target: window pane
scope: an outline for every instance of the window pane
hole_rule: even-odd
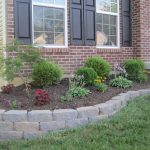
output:
[[[38,3],[36,2],[41,3],[54,4],[54,0],[33,0],[33,3]]]
[[[103,15],[103,24],[109,24],[109,15]]]
[[[115,46],[117,45],[116,40],[117,42],[116,37],[117,36],[110,36],[109,39],[110,45]]]
[[[115,3],[111,3],[111,12],[117,13],[117,4]]]
[[[117,17],[115,16],[110,15],[110,24],[112,25],[116,25],[117,19]]]
[[[103,25],[103,32],[107,35],[109,35],[109,25]]]
[[[34,30],[37,31],[43,31],[43,19],[38,19],[37,21],[37,18],[34,22]]]
[[[65,5],[65,0],[55,0],[55,4],[58,5]]]
[[[55,32],[64,32],[64,24],[63,23],[65,22],[61,21],[55,21]]]
[[[97,45],[103,46],[107,44],[108,43],[108,39],[107,35],[102,32],[98,31],[97,32]]]
[[[96,26],[96,30],[100,32],[102,32],[102,24],[97,24]]]
[[[45,38],[45,34],[42,32],[34,32],[34,43],[37,44],[45,44],[46,42]]]
[[[102,10],[102,6],[103,0],[96,0],[96,9],[98,10]]]
[[[37,19],[43,18],[43,8],[41,7],[36,6],[35,8],[34,6],[34,17],[35,21]]]
[[[102,23],[102,14],[97,13],[96,16],[96,22],[98,23]]]
[[[107,1],[104,0],[104,11],[108,11],[109,12],[111,8],[111,0],[105,0]]]
[[[116,26],[110,26],[110,35],[116,35]]]
[[[54,21],[52,20],[44,19],[45,29],[45,31],[52,31],[53,33],[54,29]]]
[[[48,32],[46,34],[46,44],[54,44],[54,33]]]
[[[61,5],[65,5],[65,0],[33,0],[33,3],[39,3],[46,4],[50,4]]]
[[[112,12],[117,13],[117,0],[96,0],[96,5],[97,11],[101,11]]]
[[[55,9],[55,19],[64,20],[64,9],[62,9],[58,8],[60,9]]]
[[[117,0],[111,0],[111,2],[117,3]]]
[[[50,8],[48,7],[46,8],[45,6],[44,11],[44,18],[46,18],[53,19],[54,17],[54,8]]]
[[[98,11],[106,11],[110,12],[111,6],[111,0],[97,0],[96,6]]]
[[[64,42],[64,34],[62,33],[56,33],[55,36],[55,44],[63,44]]]

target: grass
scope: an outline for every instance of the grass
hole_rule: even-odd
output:
[[[146,96],[148,97],[143,97],[137,98],[137,100],[133,102],[129,103],[128,107],[125,108],[119,113],[113,117],[104,121],[91,125],[77,129],[62,132],[58,133],[51,133],[47,136],[43,138],[31,140],[30,141],[26,140],[5,142],[0,142],[0,150],[150,150],[150,96]]]

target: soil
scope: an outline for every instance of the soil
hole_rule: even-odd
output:
[[[36,106],[35,103],[35,98],[34,96],[35,88],[32,88],[31,92],[30,101],[30,106],[28,103],[29,101],[27,97],[26,93],[24,89],[25,88],[24,85],[17,87],[15,87],[12,93],[8,94],[0,93],[0,109],[7,109],[5,110],[12,109],[19,109],[36,110],[51,109],[49,110],[60,109],[67,109],[71,108],[74,109],[79,107],[90,106],[108,101],[109,100],[120,93],[125,92],[131,90],[136,90],[150,88],[150,81],[149,81],[145,83],[134,83],[132,88],[124,89],[116,88],[112,87],[108,87],[108,89],[105,93],[101,93],[98,91],[93,87],[87,87],[91,92],[88,96],[80,98],[75,98],[74,101],[70,102],[61,102],[60,98],[65,94],[68,88],[68,81],[69,80],[65,79],[58,84],[50,87],[46,89],[48,91],[50,98],[51,96],[51,100],[50,104],[45,105],[41,106]],[[7,100],[13,102],[11,101],[16,101],[18,105],[19,103],[20,105],[21,106],[17,108],[7,107],[4,104],[4,100],[7,101]]]

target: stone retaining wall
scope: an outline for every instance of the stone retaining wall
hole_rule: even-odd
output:
[[[150,89],[146,89],[144,90],[134,91],[130,91],[126,93],[122,93],[108,101],[107,102],[92,106],[87,107],[83,107],[75,109],[64,109],[54,110],[53,112],[49,110],[35,110],[28,112],[25,110],[9,110],[11,111],[0,110],[0,140],[5,140],[24,139],[28,139],[33,138],[39,136],[41,136],[49,131],[56,131],[65,129],[69,128],[73,128],[90,123],[95,122],[113,115],[117,112],[122,108],[126,106],[128,102],[139,96],[150,94]]]

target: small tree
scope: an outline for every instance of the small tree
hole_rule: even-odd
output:
[[[4,74],[8,82],[13,80],[14,79],[16,75],[20,77],[23,82],[25,86],[25,90],[29,98],[30,92],[30,83],[29,85],[30,77],[31,73],[28,72],[24,75],[22,71],[25,64],[31,67],[31,69],[34,65],[36,63],[40,61],[41,61],[42,58],[41,58],[40,54],[36,48],[31,45],[25,46],[27,47],[20,45],[20,44],[17,40],[13,40],[11,43],[7,44],[5,49],[7,53],[7,54],[6,58],[3,58],[4,64],[5,62],[5,67]]]

